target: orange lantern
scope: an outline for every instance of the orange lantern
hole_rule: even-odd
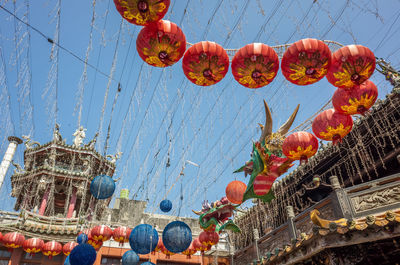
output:
[[[186,39],[184,34],[180,28],[176,24],[166,20],[161,20],[143,28],[138,35],[136,42],[136,47],[140,57],[147,63],[150,65],[158,67],[165,67],[170,66],[179,61],[185,52],[186,48]]]
[[[267,45],[262,43],[253,43],[245,46],[238,50],[233,58],[231,66],[233,75],[236,81],[237,81],[242,85],[249,88],[257,88],[265,86],[272,82],[276,75],[279,68],[279,59],[277,54],[274,49]]]
[[[318,138],[329,141],[333,141],[333,145],[334,144],[341,142],[342,138],[348,134],[351,130],[353,125],[353,121],[350,115],[347,115],[336,112],[332,109],[328,109],[318,115],[314,120],[312,124],[312,129],[314,133]]]
[[[341,88],[338,88],[335,92],[332,98],[332,103],[334,107],[337,112],[349,115],[360,114],[364,114],[367,110],[371,108],[375,102],[378,96],[378,91],[376,85],[372,81],[368,80],[359,86],[356,86],[350,90]]]
[[[132,230],[131,229],[124,226],[120,226],[115,229],[114,228],[113,235],[112,235],[114,240],[120,243],[119,244],[121,247],[124,243],[129,242],[129,237]]]
[[[349,45],[341,48],[332,54],[332,60],[327,76],[328,81],[335,86],[341,88],[352,88],[360,85],[370,78],[374,71],[376,66],[375,57],[372,51],[366,47],[359,45]]]
[[[331,60],[331,52],[328,46],[320,40],[314,39],[303,39],[292,44],[286,51],[283,56],[281,63],[282,72],[286,79],[292,83],[299,85],[307,85],[315,83],[324,77],[327,73]]]
[[[202,256],[203,255],[205,254],[203,253],[211,248],[211,246],[206,246],[202,244],[199,240],[199,238],[197,238],[193,240],[193,246],[195,250],[196,248],[196,251],[200,251]]]
[[[61,244],[60,243],[53,240],[48,242],[43,245],[42,252],[44,255],[49,257],[50,260],[53,256],[59,255],[62,252],[63,248]]]
[[[217,232],[206,231],[202,231],[204,232],[201,232],[198,239],[199,239],[200,243],[204,245],[205,246],[209,246],[216,245],[219,241],[219,236]]]
[[[66,243],[63,247],[63,251],[64,255],[68,256],[71,252],[78,244],[78,243],[73,241],[71,242]]]
[[[182,65],[184,73],[188,79],[192,82],[197,85],[203,86],[207,86],[215,84],[224,78],[228,70],[229,66],[229,58],[225,50],[218,44],[214,42],[207,41],[203,41],[195,44],[187,50],[183,58]]]
[[[112,229],[105,225],[100,225],[96,226],[91,229],[91,233],[90,233],[93,240],[97,241],[101,241],[103,242],[109,240],[113,234],[113,233]]]
[[[42,239],[36,238],[32,238],[25,240],[22,245],[24,251],[32,255],[32,256],[37,253],[41,251],[43,247],[44,243]]]
[[[243,196],[245,192],[247,187],[246,184],[240,181],[233,181],[229,183],[226,188],[226,196],[228,200],[232,203],[237,204],[241,204],[243,199]]]
[[[193,243],[193,241],[190,246],[184,251],[181,253],[187,256],[187,259],[191,259],[191,256],[195,254],[198,251],[194,248]]]
[[[163,18],[168,10],[170,4],[170,0],[114,0],[114,3],[118,11],[124,19],[131,23],[141,26],[145,26],[157,21]]]
[[[8,232],[10,233],[6,233],[3,237],[3,243],[6,248],[13,249],[18,248],[22,246],[25,239],[25,237],[21,234],[17,232]]]
[[[284,141],[282,147],[283,154],[287,157],[292,160],[300,160],[301,164],[307,162],[308,158],[312,157],[317,152],[318,148],[318,141],[316,137],[310,133],[301,131],[302,132],[296,132],[288,136]]]
[[[259,175],[254,179],[253,186],[254,193],[259,196],[262,196],[268,193],[270,190],[274,181],[276,180],[276,178],[278,177],[271,174],[269,175]]]

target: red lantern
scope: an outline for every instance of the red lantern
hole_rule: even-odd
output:
[[[70,253],[78,244],[77,242],[72,242],[74,241],[66,243],[63,247],[63,251],[64,255],[68,256]]]
[[[247,187],[246,184],[240,181],[233,181],[229,183],[226,188],[226,196],[228,200],[232,203],[237,204],[241,204],[243,199],[243,196],[245,192]]]
[[[287,157],[292,160],[300,160],[301,163],[306,163],[308,159],[313,156],[317,152],[318,148],[318,141],[315,136],[308,132],[302,132],[296,132],[288,136],[284,141],[282,147],[283,154]]]
[[[114,0],[117,9],[121,16],[129,22],[141,26],[145,26],[157,21],[163,18],[168,10],[170,4],[170,0]]]
[[[47,255],[50,259],[54,256],[58,255],[62,252],[63,248],[61,244],[59,242],[53,241],[49,241],[43,245],[42,252],[46,257]]]
[[[212,85],[220,81],[226,74],[228,70],[229,64],[229,58],[225,50],[219,45],[214,42],[203,41],[193,45],[187,50],[183,58],[182,65],[184,73],[189,80],[197,85],[203,86],[207,86]]]
[[[42,239],[36,238],[32,238],[25,240],[22,245],[23,248],[25,252],[29,253],[32,255],[41,251],[44,245],[44,243]]]
[[[0,231],[0,242],[2,242],[3,236],[3,235]]]
[[[329,109],[316,116],[312,124],[312,129],[314,133],[318,138],[329,141],[333,141],[333,144],[336,144],[337,142],[341,142],[341,139],[348,134],[351,130],[353,125],[353,121],[350,115],[347,115],[336,112],[332,109]]]
[[[332,61],[327,76],[328,81],[335,86],[341,88],[352,88],[360,85],[370,78],[373,73],[375,69],[375,57],[372,51],[365,47],[361,45],[349,45],[341,48],[332,54]]]
[[[136,48],[141,58],[150,65],[158,67],[165,67],[170,66],[178,62],[185,52],[186,48],[186,39],[184,34],[180,28],[176,24],[166,20],[161,20],[143,28],[138,35],[136,42]]]
[[[377,88],[373,82],[368,80],[359,86],[356,86],[350,90],[341,88],[338,88],[335,92],[332,99],[332,103],[334,107],[337,112],[349,115],[359,114],[363,114],[369,109],[370,109],[375,102],[378,96],[378,92]]]
[[[315,83],[324,77],[327,73],[331,59],[331,52],[328,46],[320,40],[314,39],[303,39],[292,44],[286,51],[283,56],[281,64],[282,72],[286,79],[291,82],[298,85],[307,85]]]
[[[99,225],[94,227],[93,227],[90,234],[91,234],[92,239],[96,241],[101,241],[103,242],[109,240],[113,234],[113,233],[112,229],[105,225]]]
[[[3,237],[3,242],[5,247],[11,249],[13,249],[18,248],[22,246],[25,239],[25,237],[21,234],[17,232],[8,232],[10,233],[6,233]]]
[[[238,50],[233,58],[231,66],[233,75],[236,81],[237,81],[242,85],[249,88],[257,88],[265,86],[272,82],[276,75],[279,68],[279,59],[277,54],[274,49],[267,45],[262,43],[253,43],[245,46]]]
[[[198,239],[199,239],[200,243],[204,245],[205,246],[209,246],[216,245],[219,241],[219,237],[218,233],[214,231],[214,232],[209,231],[209,232],[204,231],[202,232],[201,232]]]
[[[264,175],[259,175],[254,179],[253,186],[253,190],[256,195],[261,196],[262,196],[268,193],[271,188],[274,181],[276,180],[276,178],[278,177],[271,174],[266,176]]]
[[[113,239],[118,242],[119,242],[120,247],[121,246],[125,243],[129,241],[129,237],[132,230],[131,229],[124,226],[120,226],[122,227],[117,227],[113,232]]]
[[[194,248],[193,243],[193,241],[190,246],[184,251],[181,253],[187,256],[187,259],[191,259],[191,256],[195,254],[198,251]]]
[[[203,254],[204,256],[204,251],[210,250],[211,246],[206,246],[202,244],[199,240],[199,238],[195,238],[197,239],[194,239],[192,243],[193,243],[194,250],[195,249],[197,250],[195,251],[200,251],[202,256]]]

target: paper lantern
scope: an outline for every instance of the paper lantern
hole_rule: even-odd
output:
[[[96,241],[100,241],[104,242],[110,239],[113,233],[112,229],[105,225],[100,225],[93,227],[91,230],[91,237]]]
[[[195,250],[196,248],[196,251],[200,251],[202,256],[203,255],[205,254],[203,253],[211,248],[211,246],[206,246],[202,244],[199,240],[199,238],[197,238],[193,240],[193,246]]]
[[[375,57],[372,51],[366,47],[359,45],[349,45],[339,49],[332,54],[332,60],[327,76],[328,81],[335,86],[341,88],[352,88],[360,85],[370,78],[374,71],[376,66]]]
[[[69,256],[69,261],[71,265],[93,265],[96,259],[97,254],[95,250],[91,245],[83,243],[84,244],[80,244],[74,248]]]
[[[169,212],[172,208],[172,202],[170,200],[166,199],[162,201],[161,200],[160,207],[161,211],[164,212]]]
[[[219,242],[219,236],[217,232],[213,231],[212,232],[210,231],[208,232],[204,231],[200,233],[199,238],[200,243],[206,246],[210,246],[215,245]]]
[[[115,190],[115,183],[113,179],[109,176],[105,175],[100,175],[95,177],[92,181],[90,185],[90,191],[93,196],[97,199],[105,199],[110,198],[113,194]]]
[[[69,261],[69,256],[67,256],[64,262],[64,265],[71,265],[71,263]]]
[[[22,245],[23,248],[25,252],[29,253],[32,255],[33,255],[41,251],[43,247],[44,243],[42,239],[38,238],[31,238],[26,240],[25,240]]]
[[[123,256],[122,257],[122,265],[135,265],[139,264],[140,259],[136,252],[132,251],[134,250],[130,250],[126,252],[125,252]]]
[[[161,238],[160,238],[157,245],[156,250],[157,250],[162,253],[165,254],[167,259],[170,259],[170,256],[176,254],[172,252],[167,249],[164,245]]]
[[[0,231],[0,242],[2,242],[3,236],[3,235]]]
[[[322,79],[327,73],[331,60],[331,52],[328,46],[320,40],[314,39],[303,39],[292,44],[284,53],[281,64],[282,72],[286,79],[292,83],[298,85],[307,85],[312,84]]]
[[[54,256],[59,255],[62,251],[63,249],[61,244],[60,243],[53,240],[53,241],[46,242],[43,246],[42,251],[42,252],[46,257],[47,255],[50,259]]]
[[[255,194],[259,196],[262,196],[268,193],[270,190],[274,181],[276,180],[277,176],[271,175],[258,175],[254,180],[253,185],[253,189]]]
[[[178,253],[184,251],[189,247],[192,240],[192,234],[191,230],[189,226],[183,222],[179,221],[173,221],[167,225],[164,229],[162,236],[162,240],[164,245],[166,249],[174,253]]]
[[[350,115],[347,115],[336,112],[332,109],[329,109],[316,116],[312,124],[312,129],[315,135],[319,138],[328,141],[333,141],[333,145],[334,144],[341,142],[342,138],[348,134],[351,130],[353,125],[353,121]]]
[[[114,229],[113,234],[113,239],[117,242],[119,242],[119,244],[121,247],[124,243],[129,242],[129,237],[132,230],[131,229],[124,226],[121,226]]]
[[[179,61],[185,52],[186,48],[186,39],[184,34],[180,28],[176,24],[166,20],[161,20],[143,28],[140,32],[136,40],[136,47],[139,55],[144,61],[150,65],[158,67],[165,67],[170,66]]]
[[[245,192],[247,187],[246,184],[240,181],[239,181],[236,180],[231,182],[227,185],[226,190],[225,189],[227,199],[232,203],[237,204],[241,204],[243,199],[243,196]]]
[[[195,254],[198,251],[194,248],[193,243],[193,241],[190,246],[186,250],[182,252],[182,254],[187,256],[187,259],[191,259],[191,256]]]
[[[114,0],[115,5],[118,11],[124,19],[131,23],[141,26],[145,26],[157,21],[163,18],[168,10],[170,4],[170,0]]]
[[[84,234],[86,233],[83,233],[79,234],[77,238],[77,242],[78,244],[87,243],[88,239],[88,235]]]
[[[146,224],[141,224],[137,226],[132,230],[132,231],[129,238],[129,242],[131,247],[136,253],[141,254],[147,254],[151,252],[156,248],[158,241],[158,234],[156,230],[150,225]]]
[[[75,242],[70,242],[66,243],[63,247],[63,251],[64,255],[68,256],[70,254],[74,247],[75,247],[79,244]]]
[[[249,88],[257,88],[265,86],[272,82],[278,72],[279,66],[279,59],[277,54],[274,49],[267,45],[262,43],[252,43],[241,48],[236,52],[231,65],[233,75],[236,81],[242,85]]]
[[[373,82],[368,80],[359,86],[356,86],[351,89],[338,88],[335,92],[332,98],[332,103],[334,107],[335,111],[346,115],[363,114],[371,108],[375,102],[378,96],[378,92],[377,88]]]
[[[191,46],[186,52],[183,58],[182,65],[184,73],[189,80],[195,84],[201,86],[209,86],[215,84],[223,79],[227,72],[229,67],[229,58],[225,50],[218,44],[214,42],[202,41]]]
[[[282,150],[284,155],[292,160],[300,160],[301,163],[306,163],[309,158],[313,156],[317,152],[318,148],[318,141],[315,136],[308,132],[302,132],[297,132],[293,133],[287,137],[284,141],[282,146]]]
[[[6,233],[3,237],[3,243],[6,248],[13,249],[21,247],[25,239],[25,237],[21,234],[17,232],[8,232],[10,233]]]
[[[149,261],[145,262],[140,265],[155,265],[155,264]]]

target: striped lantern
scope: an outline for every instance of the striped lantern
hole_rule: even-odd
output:
[[[32,256],[37,253],[41,251],[44,245],[44,241],[42,239],[36,238],[31,238],[24,241],[22,246],[25,252],[29,253]]]
[[[124,226],[122,226],[115,228],[112,235],[113,239],[117,242],[119,242],[119,244],[121,247],[124,243],[129,242],[129,237],[132,230],[132,229],[129,228]]]
[[[68,256],[73,249],[78,245],[79,245],[79,244],[73,241],[66,243],[63,247],[63,251],[64,255]]]
[[[53,240],[54,241],[50,241],[44,244],[42,251],[42,252],[44,255],[49,257],[50,260],[53,256],[56,256],[60,254],[62,252],[63,248],[61,244],[60,243]]]
[[[21,247],[25,239],[25,238],[21,233],[15,232],[8,232],[10,233],[6,233],[3,237],[3,243],[6,248],[13,249]]]
[[[105,225],[99,225],[94,227],[93,227],[91,231],[91,237],[94,239],[92,240],[104,242],[110,239],[113,234],[113,233],[112,229]]]
[[[282,147],[282,151],[284,155],[290,159],[295,160],[300,160],[301,165],[302,164],[307,162],[309,158],[316,154],[318,147],[318,141],[316,137],[310,133],[303,131],[299,131],[301,132],[296,132],[288,136],[284,141]]]
[[[273,183],[277,177],[270,175],[264,176],[266,175],[258,175],[254,180],[253,185],[253,189],[255,194],[259,196],[262,196],[268,193],[271,188]]]
[[[200,243],[204,245],[205,246],[209,246],[216,245],[219,241],[219,236],[217,232],[208,232],[204,231],[200,233],[199,238]]]

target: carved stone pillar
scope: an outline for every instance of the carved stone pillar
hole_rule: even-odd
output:
[[[339,218],[343,217],[348,219],[352,219],[352,215],[349,201],[346,193],[344,189],[341,188],[339,181],[337,177],[338,176],[330,176],[329,179],[333,189],[333,204],[334,212],[337,218]]]
[[[297,236],[296,233],[296,229],[293,219],[294,221],[295,213],[294,215],[294,210],[292,206],[288,205],[286,208],[288,219],[288,225],[289,235],[291,240],[296,240]]]

